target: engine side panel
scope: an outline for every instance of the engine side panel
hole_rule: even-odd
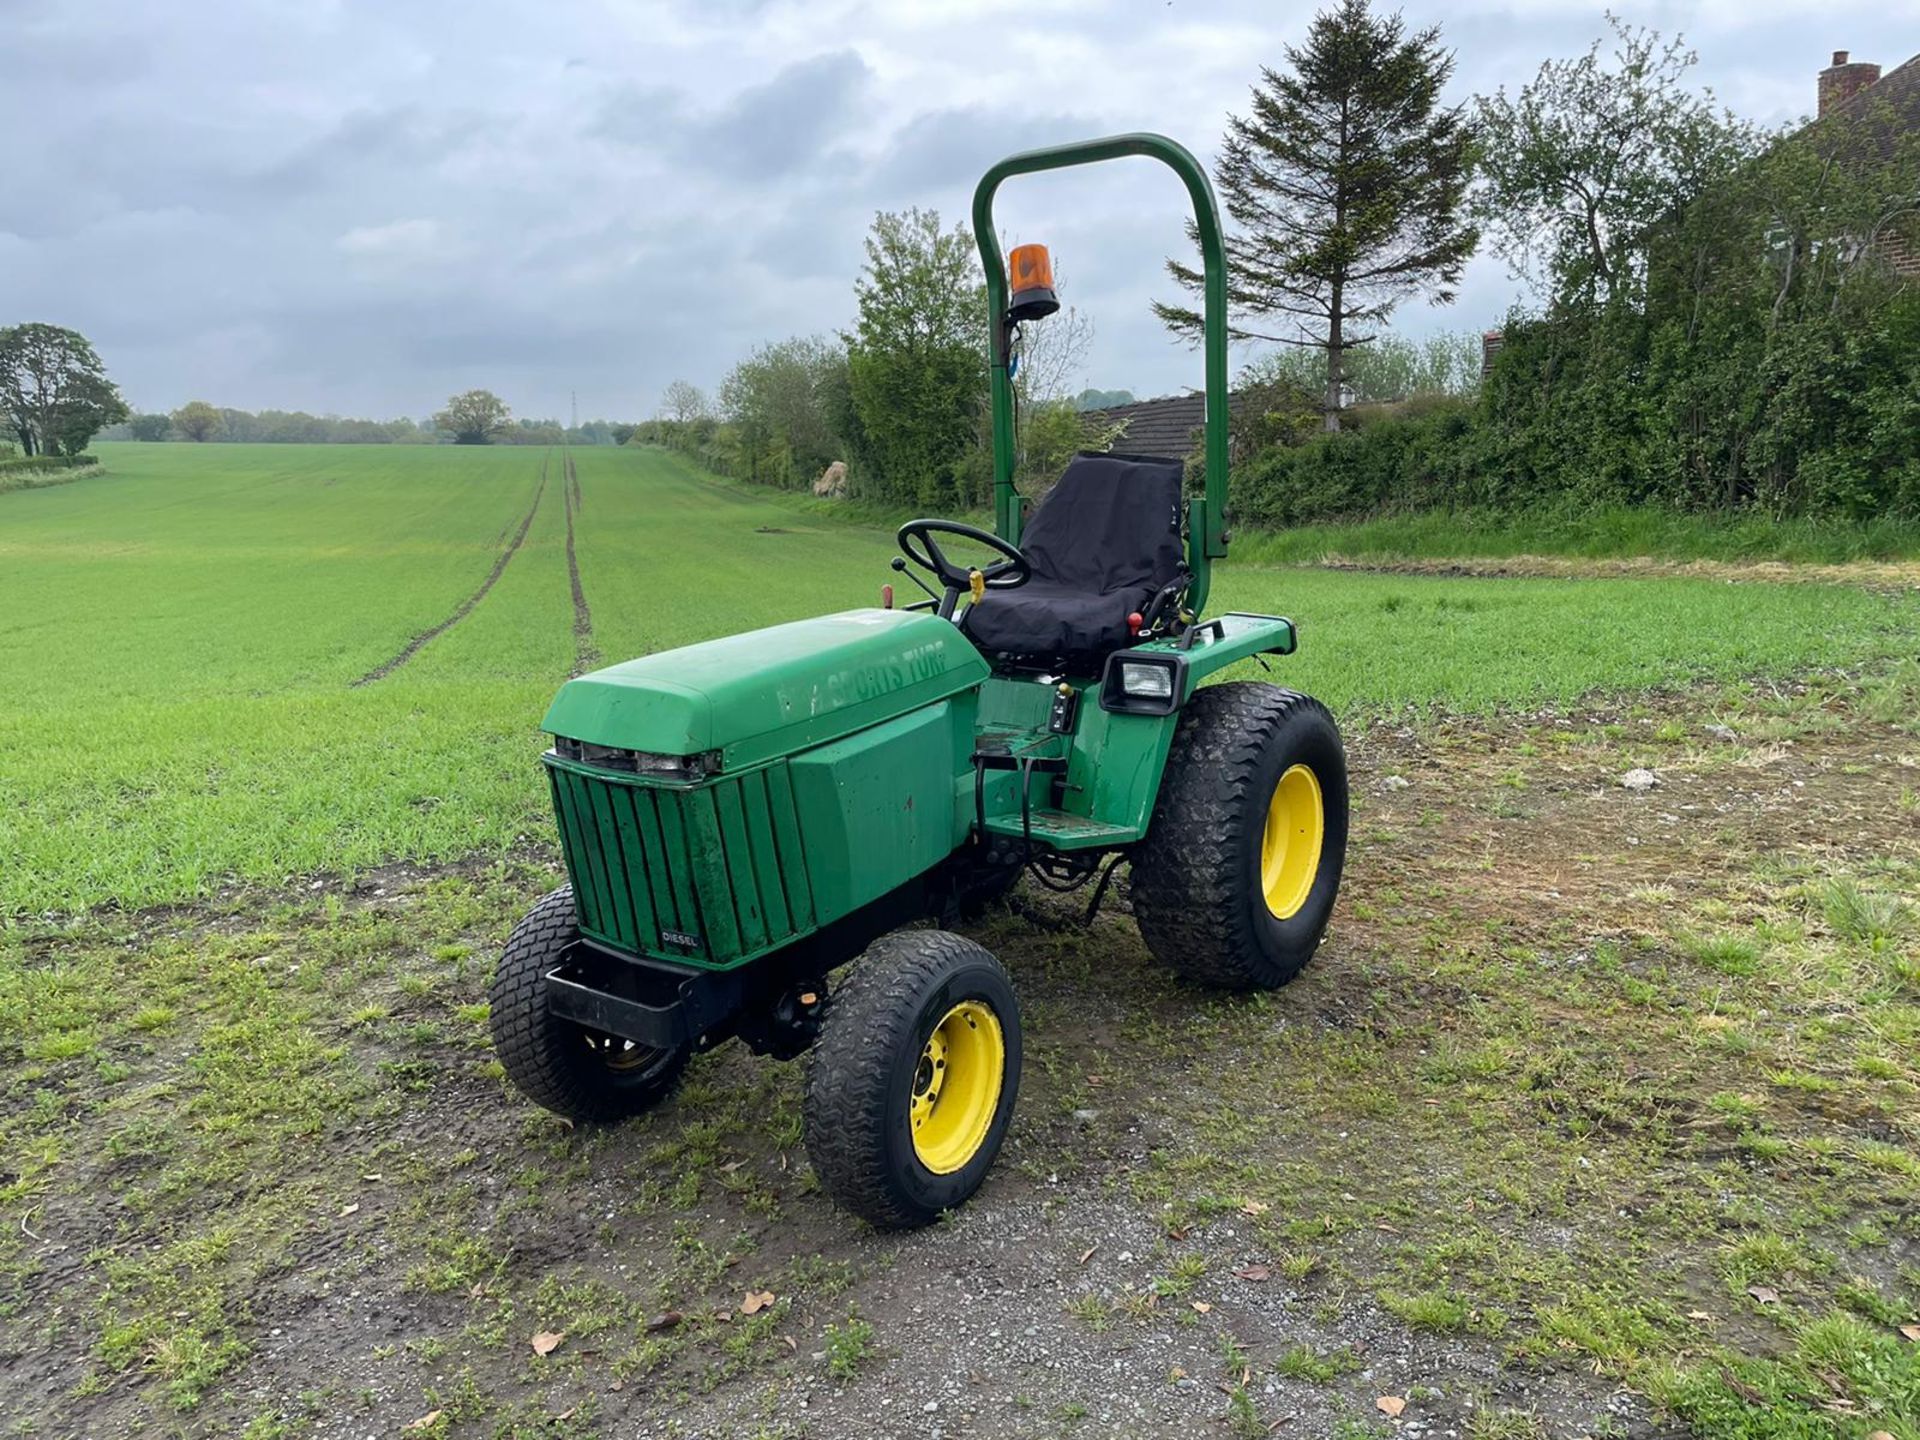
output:
[[[806,843],[808,876],[822,918],[834,918],[875,899],[945,860],[965,833],[965,817],[955,814],[955,775],[963,763],[956,741],[971,739],[971,696],[963,704],[947,700],[795,757],[788,765]]]

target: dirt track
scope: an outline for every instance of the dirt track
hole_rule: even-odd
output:
[[[540,475],[533,501],[518,527],[498,555],[488,574],[477,589],[457,606],[447,617],[412,637],[399,652],[351,683],[355,688],[376,682],[403,666],[427,644],[465,619],[493,588],[524,541],[538,512],[545,490],[551,453],[543,454]],[[569,509],[568,540],[568,557],[572,561],[572,537],[571,514]]]
[[[574,461],[569,450],[563,450],[565,475],[563,486],[566,524],[565,549],[573,607],[573,632],[575,643],[575,660],[572,673],[576,676],[596,667],[600,660],[599,652],[593,641],[591,613],[585,593],[576,554],[576,514],[581,510],[581,492]]]

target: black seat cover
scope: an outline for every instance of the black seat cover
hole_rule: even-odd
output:
[[[1006,591],[990,591],[961,617],[960,628],[983,652],[1019,663],[1077,666],[1098,664],[1106,654],[1132,640],[1126,617],[1146,610],[1154,595],[1184,574],[1184,552],[1180,533],[1182,465],[1179,461],[1123,455],[1079,453],[1024,527],[1020,546],[1033,568],[1028,584]]]

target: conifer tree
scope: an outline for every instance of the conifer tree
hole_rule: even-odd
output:
[[[1415,296],[1447,303],[1478,238],[1464,207],[1472,165],[1473,136],[1463,107],[1444,108],[1439,98],[1455,64],[1435,26],[1409,33],[1400,15],[1375,15],[1366,0],[1344,0],[1315,18],[1302,45],[1286,48],[1284,70],[1263,69],[1248,116],[1231,116],[1215,173],[1229,220],[1225,241],[1232,335],[1320,349],[1325,354],[1324,426],[1338,430],[1347,352],[1370,341],[1398,303]],[[1202,316],[1191,307],[1156,303],[1156,314],[1177,333],[1198,336]],[[1175,259],[1167,268],[1186,289],[1199,293],[1201,270]]]

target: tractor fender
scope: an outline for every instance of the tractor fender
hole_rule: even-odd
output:
[[[1189,627],[1181,636],[1129,648],[1110,655],[1100,682],[1089,690],[1087,700],[1074,739],[1066,782],[1090,794],[1089,816],[1143,838],[1152,815],[1181,711],[1201,683],[1239,661],[1261,654],[1288,655],[1297,648],[1297,626],[1288,618],[1230,612]],[[1149,701],[1126,694],[1124,666],[1146,664],[1173,671],[1168,695]]]

